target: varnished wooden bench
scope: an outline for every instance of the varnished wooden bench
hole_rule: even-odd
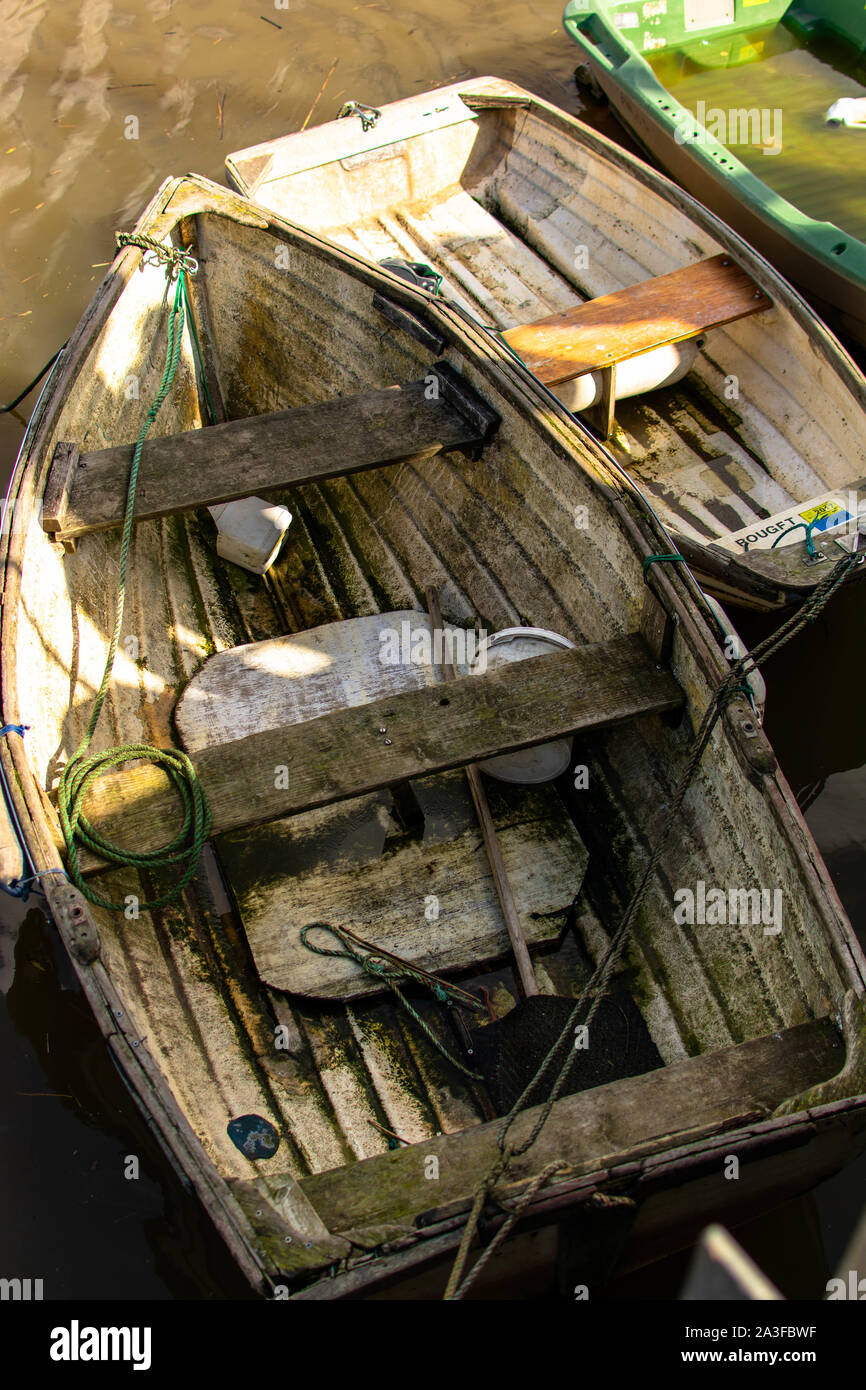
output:
[[[424,381],[353,395],[146,441],[142,452],[134,514],[138,521],[278,490],[455,449],[476,454],[496,429],[500,419],[447,362],[436,362]],[[43,496],[42,529],[67,544],[88,533],[120,526],[124,514],[133,446],[129,444],[81,455],[74,443],[58,443]],[[436,391],[431,390],[431,375],[439,383]]]
[[[192,760],[211,806],[214,835],[269,821],[581,731],[602,728],[643,714],[678,709],[683,699],[681,688],[637,633],[608,641],[513,663],[443,684],[390,694],[357,706],[338,709],[305,722],[262,731],[194,751]],[[88,798],[87,815],[98,830],[120,843],[144,852],[164,844],[180,810],[164,773],[149,765],[101,777]],[[105,866],[99,860],[82,856],[82,865],[88,872]]]
[[[689,339],[704,331],[769,308],[773,302],[728,255],[722,254],[592,300],[571,309],[509,330],[502,335],[539,380],[552,388],[591,371],[603,371],[603,387],[599,425],[605,439],[611,433],[616,390],[616,364],[660,347]]]

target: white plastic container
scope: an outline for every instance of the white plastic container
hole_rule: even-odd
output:
[[[690,370],[698,353],[705,340],[702,336],[677,343],[664,345],[616,364],[615,400],[621,400],[679,382]],[[554,388],[554,393],[571,413],[580,413],[601,400],[603,375],[601,371],[585,373]]]
[[[573,739],[560,739],[489,759],[478,764],[484,772],[502,781],[519,784],[533,785],[553,780],[567,769],[571,761]],[[470,669],[471,673],[487,668],[491,670],[508,662],[518,661],[563,649],[573,649],[575,644],[568,639],[548,630],[530,627],[512,627],[493,634],[484,640]]]
[[[748,655],[748,650],[737,632],[729,615],[719,602],[711,595],[704,593],[704,597],[717,618],[726,636],[731,639],[730,650],[730,660],[738,660]],[[763,723],[766,700],[766,684],[759,668],[755,667],[746,676],[746,681],[752,693],[752,697],[759,722]]]
[[[217,553],[223,558],[259,575],[265,574],[276,558],[292,519],[292,514],[284,507],[270,503],[258,497],[252,496],[208,508],[218,528]]]

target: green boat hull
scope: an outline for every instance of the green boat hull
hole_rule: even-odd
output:
[[[808,7],[785,0],[605,0],[570,0],[562,18],[567,33],[580,50],[577,77],[603,92],[636,139],[688,190],[725,219],[791,281],[801,288],[833,327],[866,346],[866,244],[833,222],[814,218],[772,189],[694,117],[658,79],[644,56],[701,40],[700,63],[707,67],[730,66],[733,45],[748,45],[748,33],[783,21],[802,40],[832,38],[845,44],[855,57],[866,50],[866,11],[843,0],[809,0]]]

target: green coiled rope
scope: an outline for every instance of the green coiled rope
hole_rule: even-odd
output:
[[[120,912],[127,906],[97,894],[84,880],[79,855],[82,845],[110,863],[151,871],[176,862],[186,865],[178,881],[162,895],[136,905],[140,911],[163,906],[177,897],[195,874],[201,850],[210,833],[211,817],[207,799],[190,758],[178,749],[162,749],[144,744],[120,745],[98,753],[87,754],[110,686],[123,622],[127,574],[137,480],[144,441],[174,381],[177,371],[185,321],[186,290],[185,275],[195,264],[185,251],[165,247],[147,237],[118,233],[118,246],[134,245],[155,255],[166,267],[168,286],[176,278],[176,287],[168,321],[166,361],[162,381],[134,446],[122,531],[115,621],[103,675],[85,735],[63,770],[58,788],[58,812],[67,852],[69,877],[91,903]],[[130,761],[147,761],[165,771],[180,795],[184,816],[180,830],[167,844],[152,852],[136,852],[120,848],[97,831],[83,811],[84,802],[95,781],[106,772]]]

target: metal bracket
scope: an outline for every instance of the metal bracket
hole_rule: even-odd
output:
[[[447,347],[447,340],[416,314],[376,291],[373,297],[373,307],[390,322],[420,343],[435,356],[441,355]]]
[[[375,127],[382,113],[379,109],[358,101],[350,100],[343,104],[337,115],[337,119],[343,119],[355,115],[360,116],[363,132],[367,132]]]
[[[478,440],[476,447],[468,446],[462,451],[474,460],[480,458],[484,448],[496,431],[502,418],[470,385],[465,379],[448,361],[441,360],[431,365],[430,373],[438,379],[443,398],[461,414],[477,430]]]

